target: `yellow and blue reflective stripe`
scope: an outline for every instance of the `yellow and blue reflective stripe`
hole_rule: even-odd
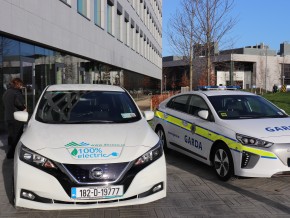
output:
[[[210,141],[214,142],[218,140],[221,140],[225,142],[231,150],[241,153],[244,151],[259,155],[262,158],[273,159],[277,159],[276,155],[271,152],[266,151],[251,147],[245,146],[240,143],[235,139],[233,139],[210,130],[199,126],[195,126],[195,134],[196,134]],[[169,114],[163,112],[159,110],[158,109],[155,113],[155,117],[188,131],[191,132],[192,124],[187,121]],[[185,127],[183,124],[184,122],[188,123]]]

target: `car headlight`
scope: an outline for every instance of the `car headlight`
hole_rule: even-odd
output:
[[[239,134],[236,134],[236,137],[239,142],[244,145],[247,145],[259,147],[263,147],[267,148],[273,145],[273,144],[274,143],[263,140],[255,138],[252,137]]]
[[[162,156],[163,152],[163,148],[160,142],[160,140],[154,147],[144,154],[138,158],[136,160],[134,164],[136,166],[146,165],[146,166],[150,164]]]
[[[41,169],[57,169],[57,167],[52,161],[45,157],[29,149],[25,146],[22,144],[20,148],[20,150],[19,159],[28,164],[38,168]]]

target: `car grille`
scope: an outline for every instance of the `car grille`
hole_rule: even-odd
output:
[[[79,183],[103,183],[114,182],[121,178],[121,177],[124,173],[126,170],[129,163],[123,163],[101,164],[76,165],[72,164],[63,164],[63,165],[72,177]]]
[[[81,205],[100,204],[114,203],[136,199],[138,198],[136,194],[135,196],[130,197],[121,199],[111,200],[101,201],[103,200],[96,201],[92,201],[76,202],[69,202],[54,200],[53,202],[57,204],[72,204]]]
[[[250,169],[254,168],[258,161],[260,157],[258,157],[260,156],[255,154],[245,151],[242,152],[242,157],[241,168]]]

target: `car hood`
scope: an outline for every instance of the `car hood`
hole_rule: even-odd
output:
[[[136,159],[158,143],[159,139],[144,119],[134,123],[118,124],[47,124],[36,121],[31,121],[28,126],[21,139],[21,143],[30,149],[52,160],[63,163],[102,163],[127,162]]]
[[[269,119],[251,119],[229,120],[222,120],[221,125],[232,130],[237,133],[262,139],[273,142],[274,143],[289,143],[290,141],[290,118],[273,118]]]

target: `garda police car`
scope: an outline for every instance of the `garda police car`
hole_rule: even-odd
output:
[[[159,136],[165,149],[172,149],[187,155],[207,164],[212,165],[218,177],[222,180],[226,181],[233,175],[251,177],[269,177],[281,175],[290,174],[290,119],[286,113],[262,97],[247,92],[232,90],[200,90],[176,95],[162,102],[156,112],[153,122],[153,128]]]
[[[41,97],[23,135],[18,143],[14,159],[14,186],[15,206],[20,207],[49,210],[57,209],[82,209],[121,206],[147,203],[166,197],[166,165],[162,147],[159,138],[148,124],[147,120],[153,119],[154,115],[153,111],[145,111],[143,117],[130,95],[120,87],[104,85],[78,85],[53,85],[46,88]],[[27,112],[20,111],[13,114],[16,120],[25,122],[28,118]]]

